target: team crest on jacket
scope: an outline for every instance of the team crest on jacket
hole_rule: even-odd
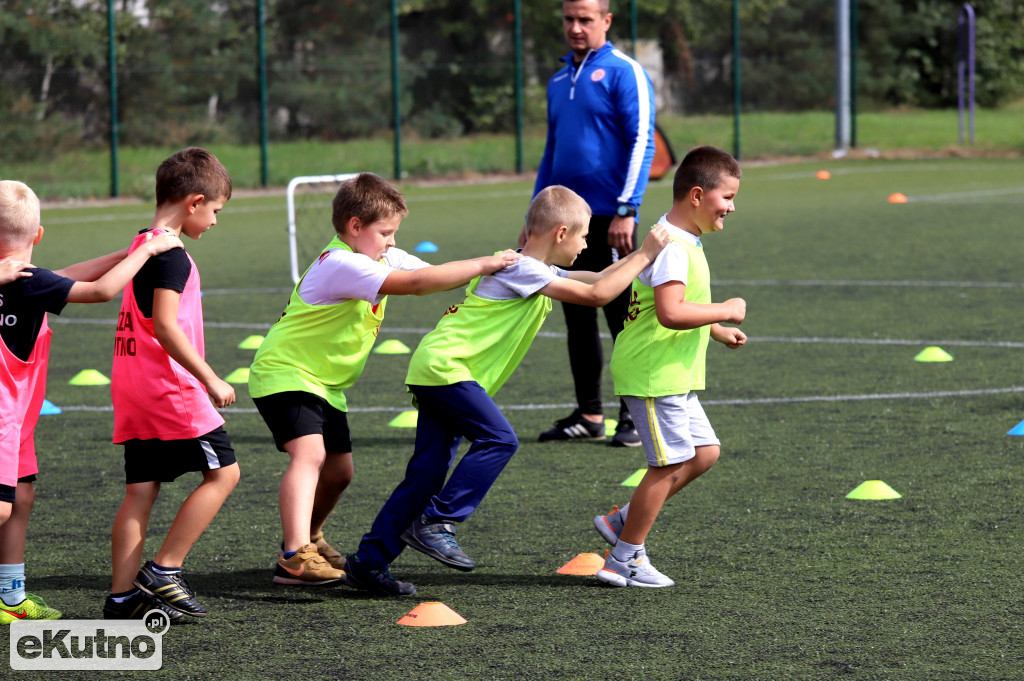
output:
[[[597,82],[601,80],[605,77],[606,73],[604,69],[599,68],[592,72],[591,79],[593,82]]]

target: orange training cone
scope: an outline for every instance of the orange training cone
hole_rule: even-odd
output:
[[[593,553],[581,553],[557,570],[558,574],[593,576],[604,566],[605,561],[600,555]]]
[[[826,170],[819,170],[816,174],[816,178],[820,180],[827,180],[831,178],[830,172]]]
[[[408,626],[448,626],[465,624],[467,620],[444,604],[440,602],[425,602],[418,605],[414,609],[398,620],[397,624]]]
[[[908,202],[908,198],[902,193],[897,192],[892,194],[888,197],[888,203],[894,203],[903,204]]]

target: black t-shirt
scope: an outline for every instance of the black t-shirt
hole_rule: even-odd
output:
[[[77,282],[42,268],[33,268],[31,277],[20,279],[0,287],[0,336],[7,347],[15,356],[24,361],[28,360],[34,348],[36,339],[47,312],[59,314],[65,306],[71,287]]]
[[[144,317],[151,318],[153,310],[153,297],[155,288],[163,288],[183,292],[191,271],[191,264],[185,250],[180,248],[175,248],[150,258],[142,267],[133,279],[133,289],[136,302]],[[142,230],[141,233],[149,230]]]

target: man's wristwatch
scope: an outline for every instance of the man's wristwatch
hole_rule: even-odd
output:
[[[638,214],[636,208],[627,204],[619,204],[616,211],[617,216],[622,217],[634,217]]]

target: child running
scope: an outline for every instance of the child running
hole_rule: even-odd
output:
[[[239,480],[239,466],[217,409],[235,402],[234,388],[218,377],[206,362],[199,271],[183,248],[152,259],[125,288],[115,338],[111,390],[114,413],[114,443],[123,445],[126,477],[125,498],[115,518],[112,534],[112,587],[102,611],[106,619],[138,619],[157,602],[173,619],[184,614],[201,618],[208,613],[180,572],[187,554],[211,522]],[[141,247],[152,234],[182,235],[197,240],[217,223],[217,216],[231,196],[232,184],[228,172],[211,152],[192,146],[174,154],[160,165],[156,175],[156,212],[151,224],[134,238],[130,249]],[[140,568],[150,514],[163,484],[189,472],[202,472],[202,481],[182,504],[158,552]]]
[[[283,539],[272,582],[285,585],[314,586],[336,583],[344,578],[342,555],[324,539],[324,525],[353,476],[352,445],[344,391],[353,385],[362,372],[382,322],[388,295],[422,295],[462,286],[475,277],[500,270],[520,258],[512,251],[434,266],[396,247],[396,233],[408,210],[402,193],[373,173],[363,173],[341,184],[332,203],[332,221],[336,234],[296,284],[287,307],[261,344],[250,370],[249,392],[271,431],[278,450],[287,453],[290,461],[281,481],[279,497]]]
[[[737,161],[726,152],[707,146],[691,149],[674,174],[672,208],[659,222],[669,233],[672,242],[635,281],[626,324],[615,345],[610,366],[617,394],[625,399],[646,453],[648,469],[627,505],[594,519],[595,528],[613,547],[596,577],[613,586],[668,587],[675,582],[653,567],[647,557],[645,541],[664,503],[717,462],[721,445],[695,393],[705,388],[705,355],[710,337],[734,350],[746,343],[746,335],[737,328],[721,326],[720,322],[742,323],[747,303],[739,297],[712,304],[709,270],[700,238],[723,229],[726,216],[733,211],[742,171]]]
[[[25,619],[57,619],[61,614],[25,590],[25,553],[27,526],[34,500],[34,485],[38,472],[34,432],[43,402],[52,331],[48,328],[47,313],[60,314],[67,303],[93,303],[111,301],[150,257],[182,245],[173,234],[150,239],[129,255],[127,249],[54,271],[38,268],[28,269],[34,246],[40,243],[45,231],[40,223],[40,203],[34,192],[20,181],[0,181],[0,307],[0,444],[0,619],[2,625]]]
[[[406,381],[418,408],[415,448],[404,478],[386,502],[354,555],[349,556],[344,569],[348,585],[382,595],[412,595],[416,587],[393,577],[388,566],[408,545],[455,569],[469,571],[477,565],[456,542],[454,523],[468,520],[519,446],[516,434],[492,398],[521,362],[552,306],[552,300],[602,307],[628,287],[630,281],[652,261],[667,241],[664,228],[657,228],[645,238],[642,248],[600,272],[565,271],[585,248],[591,214],[588,204],[570,189],[556,184],[539,192],[528,208],[522,259],[500,272],[473,280],[463,303],[448,309],[433,331],[425,336],[412,356]],[[445,484],[462,436],[473,442]]]

